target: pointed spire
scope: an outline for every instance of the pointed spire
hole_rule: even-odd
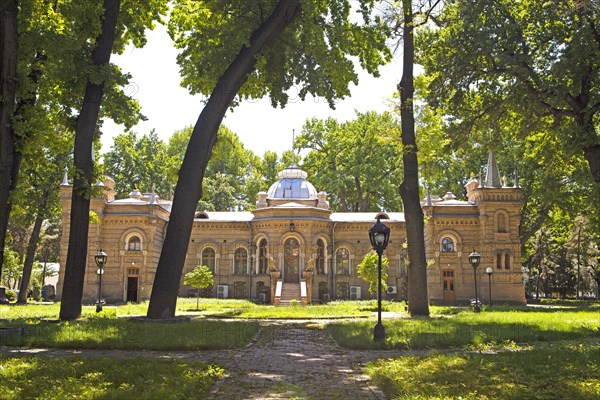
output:
[[[65,165],[64,172],[64,174],[63,179],[60,185],[61,186],[69,186],[68,177],[68,169]]]
[[[487,167],[486,176],[486,186],[491,187],[495,187],[497,188],[502,187],[502,181],[500,177],[499,169],[497,164],[494,152],[490,150]]]
[[[291,165],[292,167],[295,166],[295,158],[294,154],[295,140],[295,129],[293,129],[292,136],[292,154]]]
[[[426,202],[426,206],[432,206],[432,203],[431,192],[429,188],[427,189]]]

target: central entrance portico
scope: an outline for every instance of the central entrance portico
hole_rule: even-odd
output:
[[[285,241],[284,248],[284,259],[283,278],[284,282],[299,282],[300,279],[299,274],[300,249],[300,245],[297,239],[293,238],[290,238]]]

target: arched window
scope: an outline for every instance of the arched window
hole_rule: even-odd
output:
[[[343,275],[349,275],[350,271],[350,260],[349,251],[344,248],[339,248],[336,253],[336,274]]]
[[[441,251],[444,252],[454,252],[455,250],[454,242],[452,238],[448,237],[444,237],[442,240],[441,245]]]
[[[315,265],[317,274],[325,274],[325,245],[323,240],[319,239],[318,241],[317,239],[317,253]]]
[[[130,251],[141,251],[141,238],[138,236],[133,235],[129,238],[127,246],[127,250]]]
[[[207,266],[214,274],[215,272],[215,251],[212,247],[207,247],[203,249],[202,254],[201,264]]]
[[[497,231],[500,233],[504,233],[508,232],[507,229],[507,219],[505,214],[500,212],[497,216]]]
[[[258,248],[258,273],[260,274],[264,274],[268,273],[268,260],[267,245],[267,241],[266,239],[262,239],[259,243]]]
[[[403,276],[407,276],[408,274],[408,256],[406,250],[402,250],[401,254],[400,255],[400,275]]]
[[[240,275],[247,274],[248,259],[248,255],[246,249],[242,248],[235,249],[234,258],[234,274],[238,274]]]

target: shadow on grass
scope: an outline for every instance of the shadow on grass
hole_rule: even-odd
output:
[[[23,335],[0,337],[0,345],[15,346],[102,349],[141,350],[208,350],[238,348],[243,346],[256,335],[259,329],[258,324],[251,322],[209,321],[195,320],[185,323],[155,323],[151,321],[118,319],[114,318],[95,318],[68,322],[46,321],[37,322],[13,320],[10,325],[23,327]]]
[[[547,345],[541,348],[512,352],[493,354],[468,353],[464,354],[436,354],[425,357],[410,356],[389,360],[382,360],[369,364],[366,369],[376,385],[386,393],[387,398],[404,399],[425,398],[500,399],[585,399],[600,398],[600,347],[598,343],[590,346],[576,345]]]
[[[522,343],[533,342],[544,342],[590,338],[600,338],[600,319],[596,312],[579,312],[578,314],[544,313],[531,314],[511,311],[491,313],[487,315],[467,313],[460,314],[452,317],[385,320],[386,338],[386,349],[458,348],[468,346],[480,346],[492,343],[498,344],[508,342]],[[363,322],[354,321],[331,324],[326,328],[337,343],[344,347],[354,349],[377,349],[381,347],[374,344],[372,339],[373,335],[374,322]]]

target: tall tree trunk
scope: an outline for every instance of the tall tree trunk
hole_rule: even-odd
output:
[[[600,144],[596,144],[584,148],[584,156],[587,161],[588,162],[591,174],[596,183],[600,184]]]
[[[69,243],[65,271],[60,312],[60,320],[72,320],[81,316],[83,287],[87,258],[90,198],[92,186],[93,172],[92,144],[104,91],[104,83],[94,83],[88,80],[81,110],[77,123],[74,147],[74,153],[75,177],[73,186],[70,222]],[[92,62],[94,66],[101,66],[109,63],[115,36],[117,21],[121,0],[104,0],[104,12],[101,32],[96,41],[96,45],[92,54]]]
[[[0,5],[0,278],[2,274],[2,268],[4,257],[4,249],[10,211],[10,193],[13,186],[14,143],[14,133],[12,123],[12,118],[15,104],[16,77],[18,49],[18,0],[1,0]]]
[[[424,216],[420,202],[418,178],[418,164],[413,105],[414,89],[413,69],[414,65],[414,50],[412,0],[402,0],[404,20],[403,25],[403,72],[399,88],[401,100],[401,120],[403,152],[404,180],[400,187],[400,193],[404,206],[406,225],[409,263],[408,274],[408,308],[411,315],[429,316],[427,285],[427,266],[424,239]]]
[[[50,193],[46,191],[42,200],[42,204],[40,206],[35,220],[33,229],[28,243],[21,281],[19,291],[17,302],[19,304],[27,304],[27,297],[36,250],[40,235],[42,225],[44,218],[44,213]]]
[[[151,319],[174,318],[178,291],[192,228],[194,212],[202,193],[202,183],[206,167],[217,137],[217,131],[229,106],[248,76],[254,69],[257,55],[265,48],[270,45],[285,28],[298,17],[300,10],[300,0],[280,0],[277,6],[267,20],[252,33],[248,47],[243,47],[230,65],[220,78],[207,103],[201,113],[193,130],[179,174],[178,182],[175,190],[172,209],[162,250],[156,272],[147,315]]]

